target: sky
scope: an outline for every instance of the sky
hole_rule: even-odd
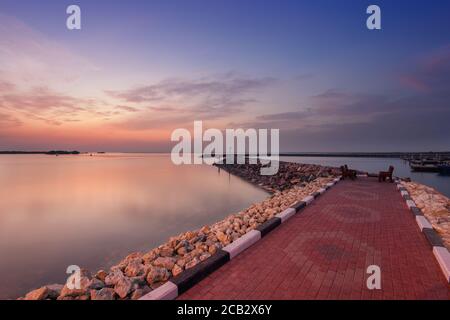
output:
[[[178,128],[193,129],[193,120],[202,120],[205,128],[231,129],[244,128],[280,128],[280,150],[285,152],[418,151],[450,151],[450,18],[450,1],[317,0],[313,1],[202,0],[50,1],[0,0],[0,150],[35,150],[70,149],[84,151],[169,152],[174,144],[170,139],[172,131]],[[81,8],[81,30],[68,30],[66,8],[74,3]],[[367,6],[375,4],[381,8],[381,30],[367,30]]]

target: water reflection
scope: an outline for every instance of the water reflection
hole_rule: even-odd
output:
[[[0,192],[2,203],[0,214],[0,298],[14,298],[39,285],[54,282],[62,283],[65,279],[65,269],[68,265],[75,264],[94,270],[109,266],[132,251],[149,249],[163,242],[170,236],[214,222],[229,214],[267,197],[266,193],[255,187],[211,166],[174,166],[167,155],[131,154],[114,154],[110,155],[79,156],[11,155],[0,156]]]

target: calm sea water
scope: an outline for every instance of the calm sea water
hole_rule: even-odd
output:
[[[174,166],[168,155],[130,154],[108,154],[91,156],[0,155],[0,298],[15,298],[32,289],[48,283],[64,283],[67,275],[65,273],[67,266],[75,264],[93,271],[110,266],[133,251],[148,250],[164,242],[171,236],[218,221],[227,215],[240,210],[267,197],[266,193],[257,188],[212,166]]]
[[[450,197],[450,176],[443,176],[436,173],[411,172],[409,165],[407,162],[401,159],[381,158],[367,158],[333,157],[281,157],[280,160],[295,162],[317,164],[339,167],[346,164],[351,168],[372,173],[377,173],[380,171],[386,171],[390,165],[395,166],[394,175],[402,178],[409,177],[413,180],[430,186],[436,189],[448,197]]]

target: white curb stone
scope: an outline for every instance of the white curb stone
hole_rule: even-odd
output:
[[[167,282],[156,289],[141,297],[139,300],[174,300],[178,295],[178,287],[173,283],[169,281]]]
[[[401,195],[403,196],[407,196],[410,194],[406,191],[401,191]]]
[[[283,223],[291,217],[296,213],[296,210],[292,208],[289,208],[276,215],[276,217],[280,218],[282,223]]]
[[[412,207],[416,207],[416,206],[413,200],[407,200],[406,203],[408,207],[409,208],[411,209]]]
[[[335,186],[334,185],[334,183],[330,183],[332,182],[325,184],[329,187]]]
[[[449,282],[450,284],[450,254],[446,248],[444,247],[433,247],[433,252],[445,276],[448,283]]]
[[[424,216],[416,216],[416,221],[421,231],[425,228],[429,228],[432,229],[432,226]]]
[[[302,201],[306,203],[308,206],[314,199],[314,197],[312,196],[309,196],[305,197],[305,198],[300,201]]]
[[[326,189],[322,188],[317,191],[321,194],[322,194],[326,192]]]
[[[238,255],[246,249],[255,243],[260,239],[261,239],[261,234],[260,232],[256,230],[252,230],[235,241],[223,248],[223,250],[229,252],[230,256],[230,260],[237,256]]]

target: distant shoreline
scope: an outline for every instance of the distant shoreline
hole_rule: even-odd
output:
[[[0,156],[1,154],[6,155],[24,155],[28,154],[33,155],[37,154],[54,155],[77,155],[82,154],[78,151],[69,151],[57,150],[53,150],[51,151],[0,151]]]
[[[365,158],[433,158],[437,157],[446,158],[450,158],[450,151],[442,151],[440,152],[280,152],[278,156],[287,157],[342,157]],[[76,155],[86,153],[92,153],[103,154],[107,152],[85,152],[75,151],[53,150],[51,151],[0,151],[0,155],[31,155],[35,154],[58,155]],[[119,153],[133,153],[156,154],[170,154],[170,152],[116,152]],[[242,154],[244,156],[250,156],[247,154]],[[237,156],[241,154],[234,154]],[[256,155],[250,155],[251,156],[257,156]]]
[[[359,157],[382,158],[398,158],[435,157],[450,157],[450,152],[448,151],[446,152],[332,152],[302,153],[292,152],[284,153],[282,152],[278,155],[282,156],[313,157]]]

